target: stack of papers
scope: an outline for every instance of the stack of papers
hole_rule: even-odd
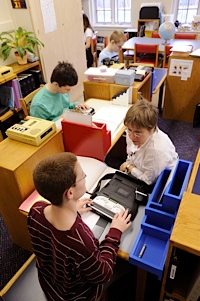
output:
[[[200,57],[200,49],[197,49],[189,54],[191,55],[189,56]]]
[[[193,47],[191,46],[193,45],[180,45],[178,46],[174,46],[171,48],[172,54],[172,55],[176,55],[187,56],[191,53]]]
[[[127,107],[120,106],[116,106],[112,105],[114,106],[108,106],[100,108],[97,113],[95,113],[92,117],[92,121],[94,122],[103,123],[107,125],[107,130],[110,130],[111,132],[111,136],[112,136],[119,126],[122,124],[127,111],[129,109],[128,105]]]

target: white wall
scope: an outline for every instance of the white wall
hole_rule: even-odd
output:
[[[28,9],[14,9],[13,10],[12,5],[10,0],[1,0],[0,19],[0,32],[5,31],[14,30],[20,26],[24,28],[29,31],[33,31],[33,29],[30,17],[30,13]],[[0,56],[0,65],[5,65],[10,64],[16,61],[14,54],[12,54],[5,62]]]

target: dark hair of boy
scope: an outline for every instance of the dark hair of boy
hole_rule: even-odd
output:
[[[77,73],[72,64],[62,61],[64,62],[58,62],[58,64],[54,69],[51,76],[50,81],[51,83],[56,82],[58,83],[59,87],[63,86],[67,86],[67,85],[71,87],[76,85],[78,81],[78,77]]]
[[[57,206],[62,205],[63,197],[64,192],[71,187],[75,185],[77,174],[76,176],[74,168],[77,161],[77,157],[73,154],[64,152],[65,153],[60,153],[56,154],[52,157],[48,157],[40,162],[36,167],[33,173],[33,177],[35,186],[40,195],[49,200],[52,204]]]

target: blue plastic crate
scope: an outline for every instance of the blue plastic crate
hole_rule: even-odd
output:
[[[179,159],[175,169],[174,172],[172,179],[169,185],[167,186],[163,196],[162,205],[163,210],[169,213],[173,213],[177,212],[179,207],[182,196],[187,186],[188,181],[190,176],[193,163],[192,162]]]
[[[146,226],[148,225],[143,225],[143,229],[141,229],[136,240],[134,245],[130,253],[129,260],[130,263],[135,265],[145,270],[158,276],[158,279],[161,280],[165,262],[168,249],[170,233],[169,231],[163,231],[159,229],[154,229],[151,227]],[[144,245],[146,245],[146,248],[141,258],[140,259],[139,255]]]
[[[159,228],[160,230],[167,231],[171,233],[172,231],[175,218],[175,216],[167,213],[152,209],[147,209],[149,210],[145,211],[146,213],[142,221],[141,226],[142,228],[144,224],[145,225],[148,225],[153,228]]]

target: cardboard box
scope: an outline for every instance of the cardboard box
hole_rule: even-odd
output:
[[[135,76],[135,71],[133,70],[118,70],[115,74],[115,83],[119,85],[125,85],[129,86],[133,85]]]

